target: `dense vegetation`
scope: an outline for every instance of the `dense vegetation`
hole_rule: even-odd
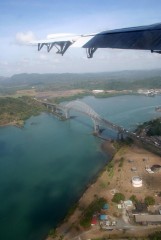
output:
[[[136,240],[161,240],[161,232],[159,231],[157,232],[156,232],[152,234],[151,234],[147,237],[132,237],[126,238],[126,237],[123,239]],[[108,239],[104,237],[102,238],[92,238],[92,240],[106,240]],[[118,240],[121,238],[117,238]]]
[[[161,136],[161,120],[159,117],[158,119],[150,120],[152,121],[145,122],[139,126],[138,127],[137,132],[140,134],[144,128],[146,130],[146,134],[149,136]]]
[[[155,200],[152,196],[149,196],[145,197],[144,201],[147,206],[154,205],[155,204]]]
[[[116,203],[120,203],[120,202],[125,200],[125,198],[124,194],[120,193],[115,193],[112,199],[112,201]]]
[[[161,238],[161,232],[160,231],[153,234],[149,235],[149,240],[160,240]]]
[[[129,199],[134,203],[132,204],[136,204],[138,202],[138,198],[137,200],[136,195],[131,195],[131,197]]]
[[[144,203],[148,206],[153,205],[155,204],[155,200],[153,196],[146,196],[144,199]],[[134,203],[132,204],[140,203],[138,202],[143,203],[141,202],[136,198],[136,195],[132,195],[130,198],[130,200]]]
[[[161,136],[161,119],[156,119],[154,120],[149,122],[150,126],[147,132],[147,135],[150,136],[156,136],[154,135],[159,136]]]
[[[12,123],[19,125],[23,124],[23,121],[30,117],[30,116],[39,114],[40,113],[45,110],[47,109],[34,100],[28,97],[23,97],[15,98],[7,97],[5,98],[0,98],[0,125],[2,125]]]
[[[90,227],[93,214],[99,213],[101,210],[103,206],[106,202],[107,201],[103,198],[96,198],[88,207],[88,208],[84,210],[80,220],[80,225],[86,228]]]

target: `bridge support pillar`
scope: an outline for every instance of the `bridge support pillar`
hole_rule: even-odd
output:
[[[64,113],[65,119],[68,119],[69,117],[69,113],[68,109],[67,109],[63,111]]]
[[[98,135],[100,132],[100,128],[99,124],[94,121],[93,120],[94,126],[94,133]]]
[[[99,133],[100,128],[99,125],[96,125],[95,128],[95,132]]]
[[[123,133],[122,132],[118,132],[117,135],[117,139],[119,140],[123,140],[124,138]]]

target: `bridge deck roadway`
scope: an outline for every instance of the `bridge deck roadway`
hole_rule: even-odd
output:
[[[127,135],[131,135],[127,130],[113,123],[106,119],[102,118],[96,113],[93,110],[94,114],[92,115],[87,113],[92,119],[96,121],[97,124],[101,126],[106,128],[110,128],[121,133],[126,133]],[[55,107],[57,109],[64,111],[66,109],[68,109],[68,106],[64,105],[64,106],[62,105],[51,103],[43,101],[38,101],[41,103],[47,106]],[[80,100],[79,103],[80,105]],[[85,113],[86,115],[86,112],[84,112]]]
[[[160,144],[159,146],[155,146],[155,144],[147,138],[140,138],[140,136],[137,136],[136,133],[128,131],[122,127],[115,124],[106,119],[102,118],[89,106],[83,102],[79,101],[74,101],[70,102],[65,105],[60,105],[43,101],[35,100],[47,106],[49,106],[53,107],[58,110],[62,111],[62,115],[63,113],[65,118],[66,116],[66,112],[70,110],[71,109],[78,111],[87,115],[94,121],[94,127],[96,127],[96,125],[103,127],[112,129],[118,132],[118,133],[127,134],[125,135],[131,138],[151,147],[155,147],[159,153],[160,155]],[[63,120],[65,120],[64,117]]]

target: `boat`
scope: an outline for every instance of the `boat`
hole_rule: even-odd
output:
[[[155,106],[155,111],[160,112],[161,112],[161,106],[157,106],[156,108]]]

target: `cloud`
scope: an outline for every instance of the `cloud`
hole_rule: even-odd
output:
[[[47,61],[48,60],[48,56],[44,54],[40,54],[39,59],[43,61]]]
[[[16,43],[21,44],[29,43],[30,42],[36,39],[35,38],[35,37],[33,32],[31,31],[27,31],[29,32],[18,32],[16,35]]]
[[[8,66],[8,62],[4,60],[5,61],[0,61],[0,66]]]

